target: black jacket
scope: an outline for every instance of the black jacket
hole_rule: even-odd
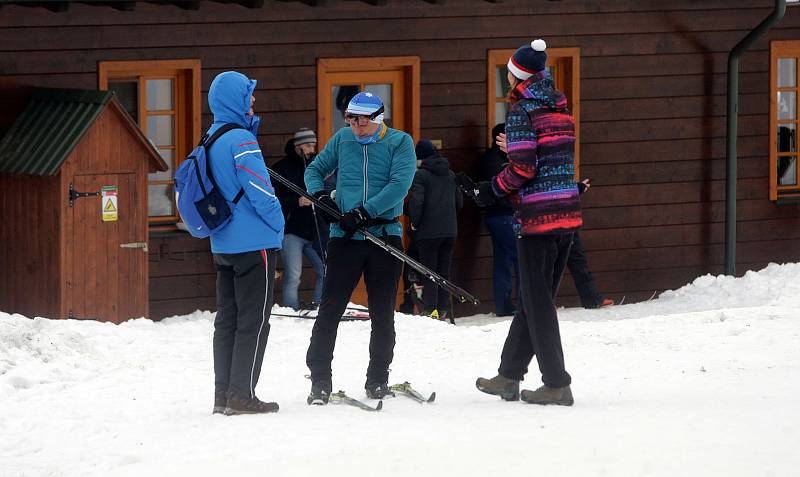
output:
[[[479,167],[478,176],[480,181],[489,181],[501,171],[509,163],[506,153],[502,152],[495,143],[491,148],[487,149]],[[499,204],[495,204],[484,209],[487,216],[513,215],[513,208]]]
[[[286,222],[285,229],[285,234],[292,234],[313,242],[317,241],[317,234],[314,223],[314,216],[311,206],[300,207],[298,203],[299,196],[277,181],[273,181],[276,193],[281,205]],[[273,170],[293,183],[305,190],[304,175],[306,164],[311,162],[311,157],[307,161],[296,153],[293,143],[293,139],[289,139],[285,147],[286,156],[273,166]]]
[[[411,198],[408,205],[409,215],[412,224],[416,229],[416,239],[447,238],[457,236],[457,208],[461,207],[463,203],[462,196],[456,185],[454,173],[449,169],[449,164],[446,158],[440,156],[424,160],[415,175],[411,188]]]

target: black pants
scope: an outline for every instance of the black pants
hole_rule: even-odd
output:
[[[398,283],[401,271],[401,262],[382,249],[367,240],[352,240],[332,237],[328,244],[325,279],[321,303],[313,329],[306,360],[313,382],[331,380],[333,354],[339,323],[354,290],[363,272],[368,298],[368,304],[371,326],[369,349],[370,360],[367,371],[366,384],[388,382],[389,366],[392,362],[395,342],[394,311]],[[402,240],[395,235],[383,238],[393,246],[402,249]]]
[[[217,275],[216,289],[217,297],[217,315],[214,323],[213,352],[216,390],[230,391],[244,397],[253,397],[259,377],[270,328],[268,320],[273,303],[273,288],[277,254],[276,250],[264,250],[233,254],[213,254]]]
[[[581,303],[584,308],[598,308],[602,302],[603,297],[599,292],[597,288],[593,277],[589,269],[586,254],[578,233],[575,233],[571,250],[568,257],[567,266],[574,281],[577,290],[580,297]]]
[[[521,380],[528,371],[528,365],[535,354],[544,384],[550,387],[562,387],[571,383],[571,378],[565,368],[555,302],[555,297],[566,265],[573,234],[555,235],[524,236],[517,239],[520,277],[520,285],[519,296],[523,305],[514,315],[502,353],[499,374],[511,379]]]
[[[454,242],[454,238],[418,239],[419,258],[420,262],[446,279],[449,279]],[[445,289],[438,287],[432,280],[424,279],[423,282],[424,286],[422,299],[428,309],[423,311],[428,313],[436,309],[441,313],[445,311],[452,313],[452,307],[450,301],[450,295]]]

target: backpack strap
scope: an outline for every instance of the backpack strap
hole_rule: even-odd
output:
[[[216,141],[218,139],[228,132],[235,129],[245,129],[239,125],[227,123],[223,125],[210,136],[207,134],[202,138],[200,143],[206,150],[207,161],[206,161],[207,175],[215,188],[219,188],[213,176],[210,164],[211,159],[210,154],[210,148]],[[241,188],[233,199],[232,203],[237,204],[244,194],[245,192],[243,188]]]

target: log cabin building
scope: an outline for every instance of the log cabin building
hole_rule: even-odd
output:
[[[149,258],[149,310],[153,319],[200,309],[214,310],[214,273],[207,240],[196,240],[178,229],[171,184],[175,168],[211,122],[206,96],[212,78],[221,71],[236,70],[258,80],[255,110],[263,118],[259,139],[269,164],[281,159],[285,143],[300,126],[317,129],[322,145],[341,124],[337,98],[351,88],[375,91],[387,102],[387,120],[415,137],[435,140],[455,171],[473,172],[489,142],[491,128],[503,119],[505,108],[505,62],[516,47],[537,37],[547,39],[552,74],[568,98],[579,125],[578,176],[592,179],[593,187],[583,198],[585,224],[582,236],[598,286],[611,297],[631,302],[649,298],[654,292],[677,288],[703,273],[722,274],[725,209],[726,63],[729,51],[774,9],[773,0],[424,0],[4,1],[0,1],[0,136],[12,126],[37,87],[110,90],[160,153],[169,170],[148,174]],[[800,8],[788,8],[784,17],[742,56],[740,80],[738,192],[738,274],[772,262],[797,261],[800,254],[800,180],[797,166],[798,76],[800,53]],[[478,209],[469,203],[462,211],[451,279],[483,301],[481,307],[458,306],[458,315],[492,311],[491,242]],[[576,291],[568,276],[562,283],[560,303],[576,305]],[[2,274],[26,273],[2,262]],[[306,294],[312,281],[304,274]]]

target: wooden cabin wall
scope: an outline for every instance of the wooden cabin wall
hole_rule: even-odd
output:
[[[138,4],[132,13],[77,4],[64,14],[8,5],[0,15],[0,78],[12,78],[36,85],[87,88],[97,87],[97,61],[196,58],[202,61],[203,102],[213,75],[232,68],[258,79],[256,110],[263,118],[260,139],[270,164],[282,156],[284,143],[298,127],[316,125],[316,58],[331,57],[420,55],[421,61],[421,136],[444,141],[444,152],[456,170],[471,171],[486,145],[486,50],[515,47],[541,35],[551,47],[579,47],[581,52],[581,173],[595,184],[583,198],[586,225],[581,233],[598,286],[613,297],[636,301],[666,289],[679,287],[701,274],[722,272],[723,256],[726,61],[729,50],[771,12],[774,2],[767,0],[724,0],[692,1],[626,0],[580,1],[510,0],[498,3],[475,0],[449,0],[444,6],[409,0],[374,7],[363,2],[331,0],[322,6],[267,1],[263,10],[203,2],[197,12],[166,5]],[[800,253],[800,213],[797,206],[772,204],[768,199],[769,39],[800,39],[800,9],[789,8],[783,20],[745,54],[741,62],[738,209],[738,272],[764,267],[768,262],[796,261]],[[209,265],[207,243],[181,236],[151,236],[151,298],[154,308],[175,314],[213,305],[213,271]],[[477,210],[470,203],[460,214],[460,234],[455,253],[453,280],[483,300],[480,311],[491,311],[491,242]],[[560,303],[576,304],[575,290],[568,276],[563,282]],[[203,127],[211,118],[204,103]],[[475,311],[462,306],[461,314]]]
[[[59,176],[49,177],[22,175],[0,174],[0,310],[9,313],[18,313],[31,317],[59,317],[60,290],[59,281],[61,274],[59,259],[59,244],[63,237],[59,234]]]

